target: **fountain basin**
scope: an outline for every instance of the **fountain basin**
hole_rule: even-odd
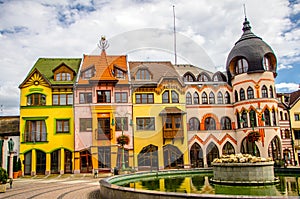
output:
[[[270,162],[266,162],[244,163],[213,163],[213,169],[214,177],[210,181],[217,184],[238,185],[267,185],[279,183],[279,179],[274,177],[274,162],[272,161]]]

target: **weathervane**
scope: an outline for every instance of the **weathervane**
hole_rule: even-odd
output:
[[[108,42],[105,37],[106,36],[101,36],[101,40],[99,40],[99,42],[98,46],[101,50],[102,48],[102,51],[106,51],[104,50],[107,49],[109,46]]]

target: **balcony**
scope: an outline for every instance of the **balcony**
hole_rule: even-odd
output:
[[[172,139],[172,142],[174,142],[174,139],[181,139],[183,143],[184,135],[184,131],[182,130],[166,129],[164,129],[163,132],[163,140],[164,138],[163,142],[164,140],[164,144],[166,139]]]

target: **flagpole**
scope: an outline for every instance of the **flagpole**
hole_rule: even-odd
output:
[[[174,31],[173,29],[174,33],[173,31],[174,35],[174,53],[175,61],[175,65],[177,65],[177,57],[176,42],[176,35],[175,20],[175,7],[173,4],[173,21]]]

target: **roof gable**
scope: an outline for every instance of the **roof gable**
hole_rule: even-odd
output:
[[[45,77],[39,70],[35,68],[20,85],[19,88],[25,88],[31,86],[35,86],[42,85],[40,86],[50,87],[51,84],[50,83]]]

